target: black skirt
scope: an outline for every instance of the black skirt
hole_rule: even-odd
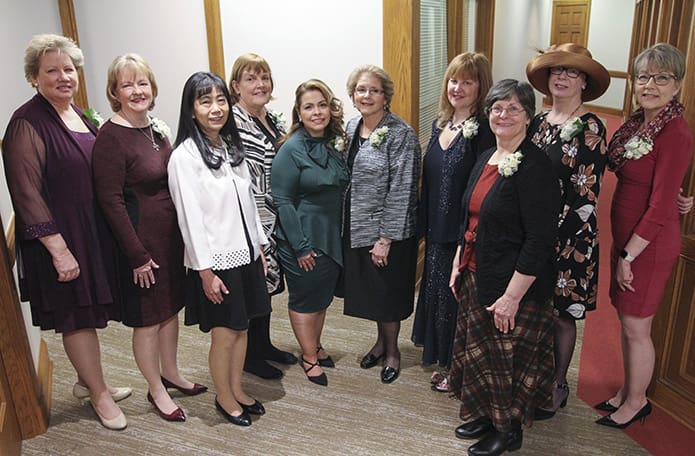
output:
[[[201,331],[208,332],[214,327],[225,327],[235,330],[246,330],[250,319],[269,314],[271,310],[270,299],[267,289],[262,262],[260,257],[250,264],[226,270],[213,271],[222,280],[229,291],[221,304],[215,304],[208,300],[204,293],[201,280],[198,271],[188,270],[187,274],[185,324],[190,325],[198,324]]]
[[[414,236],[405,240],[392,242],[390,247],[387,266],[378,268],[372,264],[370,251],[373,246],[358,248],[345,248],[344,257],[344,284],[345,288],[344,313],[346,315],[382,322],[395,322],[407,319],[413,312],[417,255],[417,240]]]

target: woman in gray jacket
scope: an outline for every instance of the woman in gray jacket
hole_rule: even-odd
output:
[[[360,364],[362,368],[371,368],[383,359],[382,382],[390,383],[398,377],[400,368],[400,354],[397,343],[401,321],[409,317],[413,310],[414,287],[417,249],[416,230],[416,210],[421,152],[416,133],[406,122],[390,112],[389,105],[394,93],[394,82],[382,68],[371,65],[355,68],[348,79],[347,88],[354,105],[361,115],[349,121],[346,129],[349,142],[346,158],[351,171],[351,184],[347,198],[344,235],[345,249],[344,263],[345,293],[344,311],[346,315],[377,321],[378,336],[375,344],[362,359]]]

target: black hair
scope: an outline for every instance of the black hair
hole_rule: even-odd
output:
[[[188,78],[184,86],[177,135],[174,147],[177,147],[187,139],[191,138],[197,147],[206,165],[212,169],[219,169],[224,162],[224,158],[214,152],[209,139],[201,130],[194,115],[194,104],[197,99],[212,92],[214,86],[225,95],[229,108],[228,118],[220,132],[220,137],[229,149],[232,166],[237,166],[242,163],[245,155],[240,136],[235,123],[232,111],[232,101],[226,84],[219,76],[210,72],[197,72]]]

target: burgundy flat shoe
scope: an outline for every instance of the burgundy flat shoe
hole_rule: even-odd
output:
[[[208,387],[194,382],[194,386],[191,388],[184,388],[177,385],[168,380],[162,376],[161,381],[165,388],[174,388],[184,394],[188,396],[194,396],[206,392],[208,389]]]
[[[183,411],[179,406],[174,411],[169,414],[166,414],[158,407],[149,391],[147,397],[148,401],[153,405],[158,412],[161,418],[167,421],[174,422],[182,422],[186,421],[185,413]]]

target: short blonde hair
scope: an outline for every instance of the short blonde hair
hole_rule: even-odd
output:
[[[24,60],[24,71],[26,80],[34,86],[34,80],[38,75],[40,64],[40,58],[48,52],[56,52],[68,55],[76,69],[82,68],[84,61],[83,53],[73,40],[60,35],[50,34],[40,34],[32,37],[25,51]]]
[[[395,90],[395,86],[392,79],[385,70],[377,66],[368,64],[360,66],[354,69],[349,76],[346,85],[348,94],[352,100],[359,78],[365,73],[373,75],[380,79],[384,93],[386,104],[386,108],[389,109],[391,101],[394,95]]]
[[[149,80],[153,95],[149,110],[153,109],[155,105],[155,99],[158,94],[158,87],[152,70],[148,63],[139,55],[134,53],[128,53],[115,58],[108,68],[106,92],[107,97],[113,111],[116,112],[120,111],[122,107],[120,102],[117,97],[117,89],[118,77],[121,72],[125,70],[130,70],[144,74]]]
[[[268,62],[262,57],[254,53],[249,53],[239,56],[234,62],[229,82],[229,90],[233,103],[238,103],[240,97],[234,90],[232,86],[232,81],[240,82],[241,76],[244,70],[257,73],[262,72],[266,72],[270,75],[271,89],[271,93],[274,88],[274,82],[272,78],[272,74]]]

